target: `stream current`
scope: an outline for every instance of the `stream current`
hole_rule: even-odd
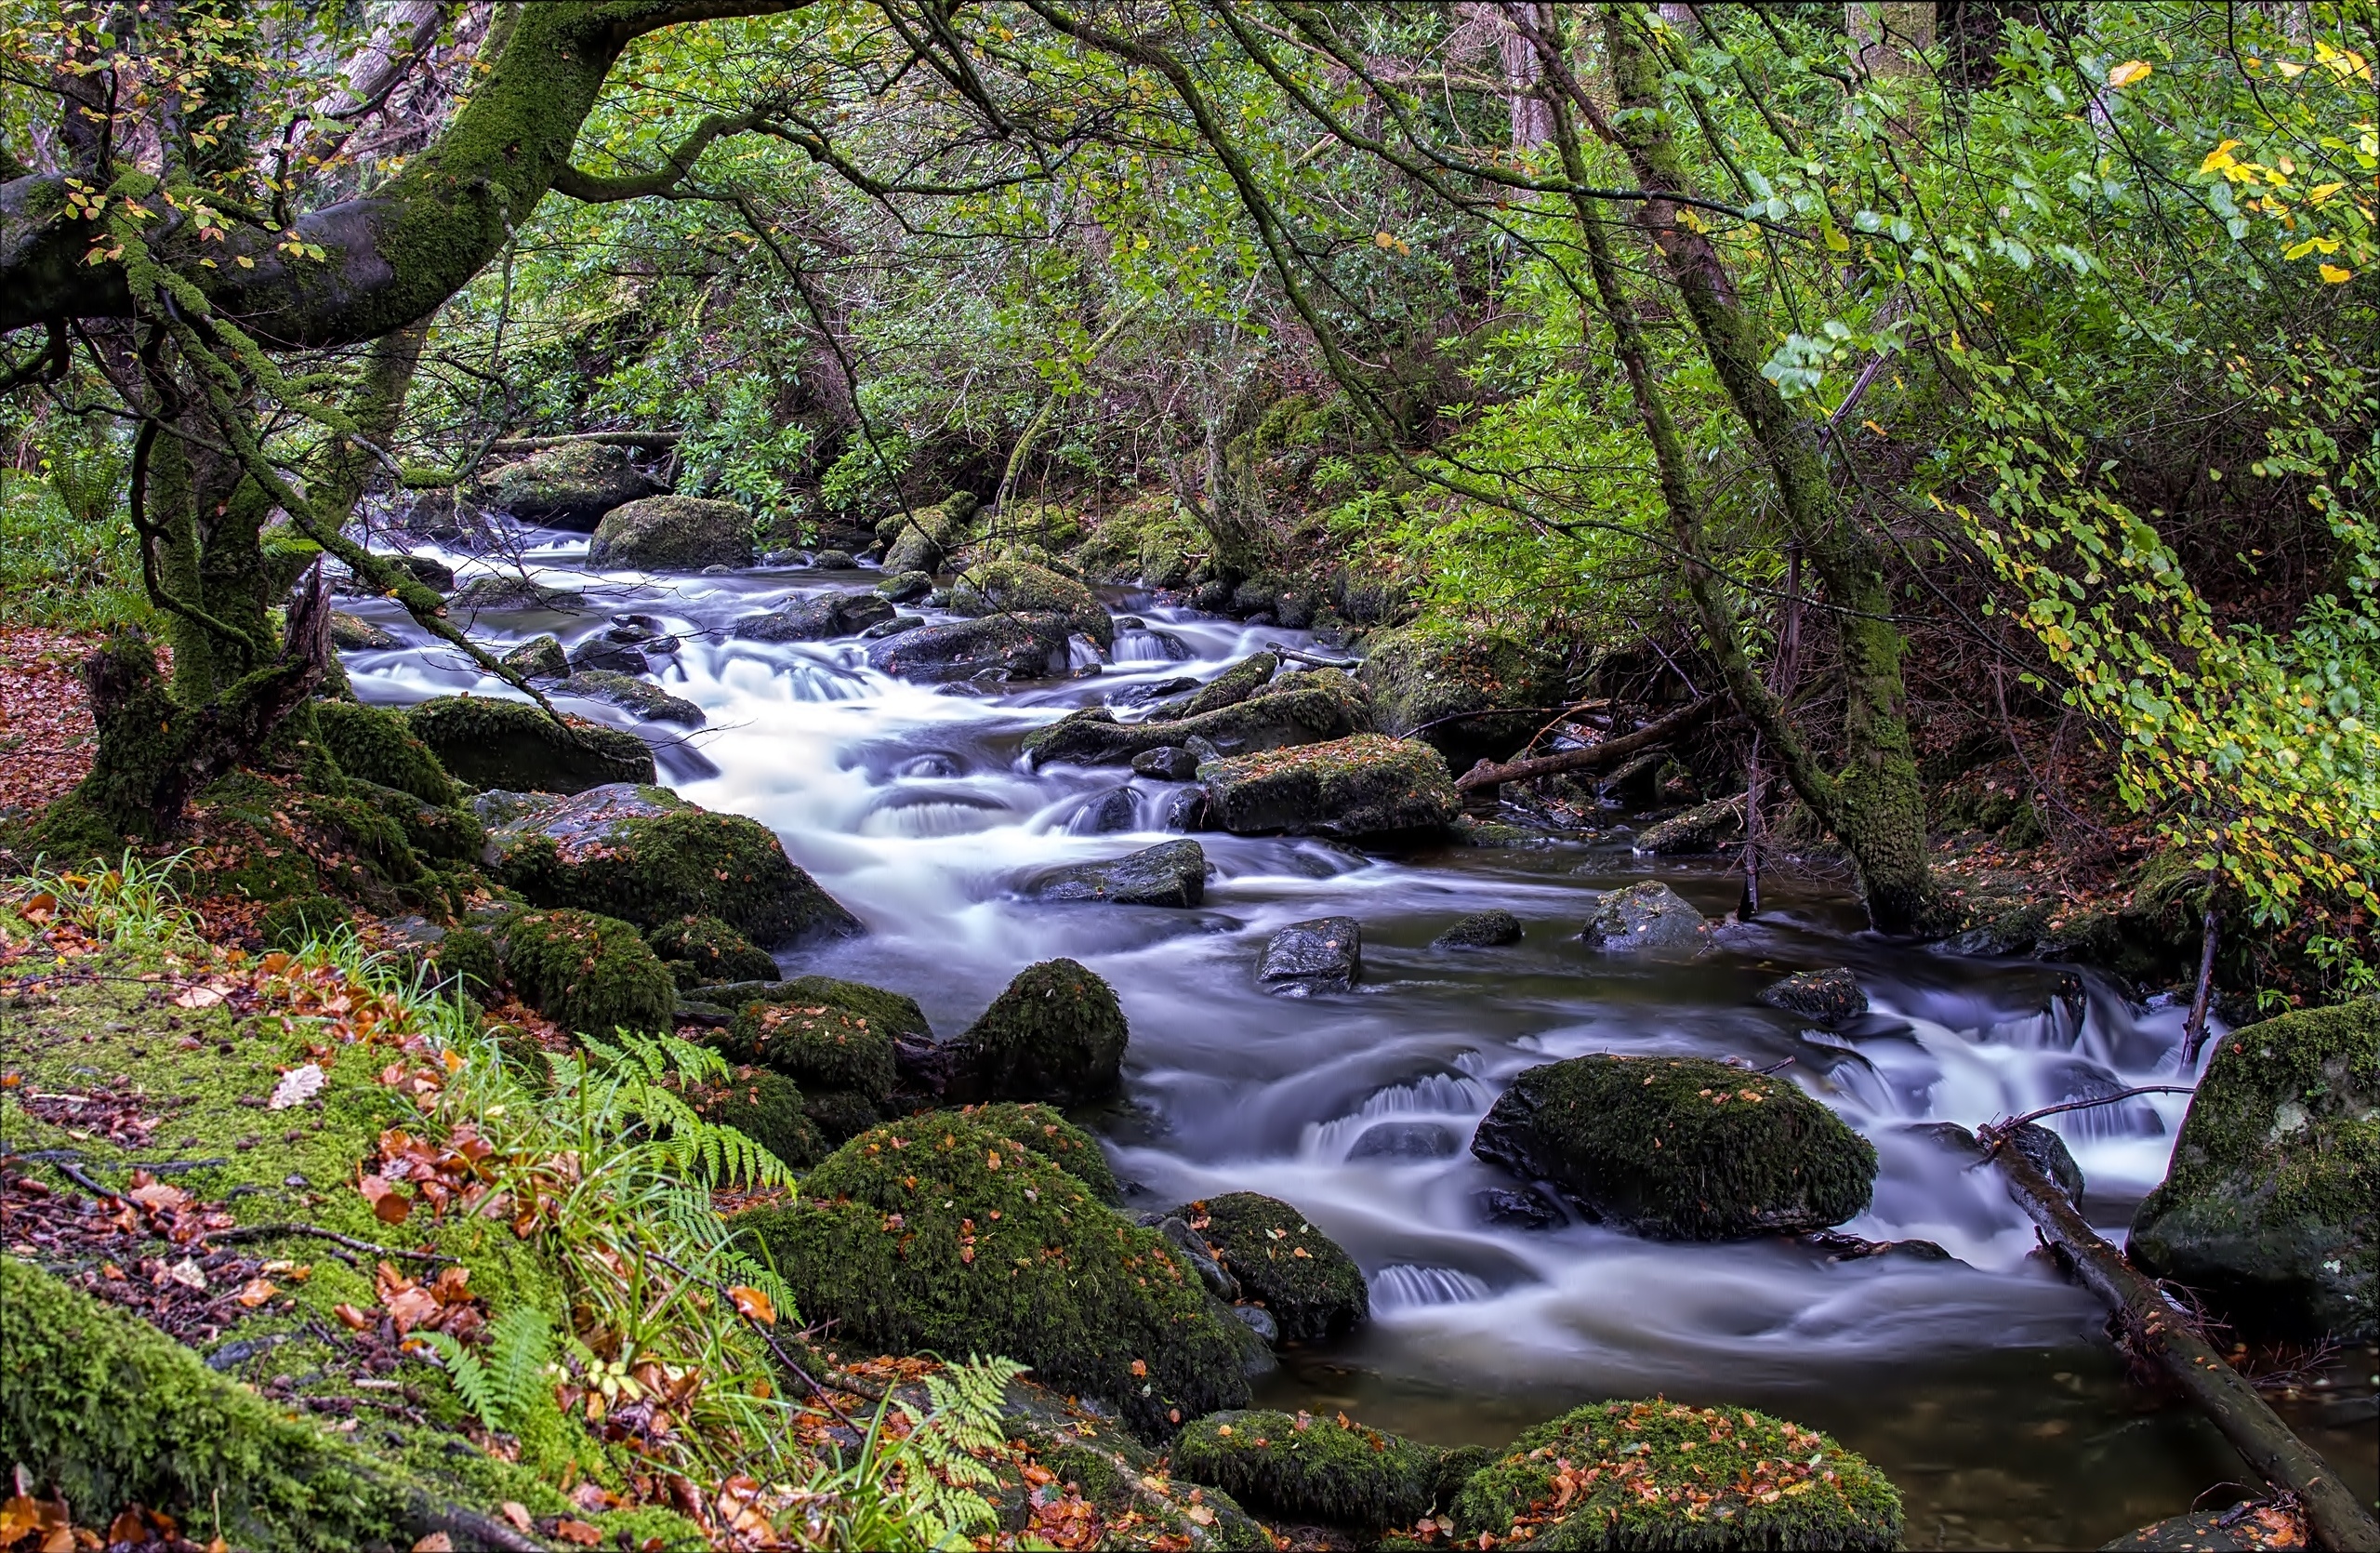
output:
[[[1112,982],[1131,1024],[1125,1100],[1091,1117],[1141,1209],[1244,1188],[1289,1201],[1356,1258],[1369,1278],[1374,1321],[1338,1347],[1290,1352],[1259,1402],[1336,1410],[1438,1443],[1504,1443],[1526,1426],[1593,1399],[1646,1395],[1763,1406],[1831,1432],[1883,1467],[1907,1496],[1909,1546],[2086,1547],[2170,1513],[2243,1469],[2207,1427],[2128,1387],[2101,1334],[2102,1307],[2030,1257],[2036,1237],[1997,1183],[1912,1128],[1980,1122],[2130,1084],[2175,1082],[2182,1010],[2141,1010],[2090,976],[2036,963],[1971,959],[1874,938],[1843,887],[1771,875],[1761,917],[1690,960],[1597,956],[1577,939],[1596,892],[1656,875],[1714,918],[1733,909],[1740,877],[1724,861],[1637,858],[1621,816],[1596,838],[1523,847],[1435,846],[1380,855],[1319,841],[1199,834],[1213,871],[1199,909],[1039,904],[1018,898],[1018,882],[1054,864],[1110,857],[1157,843],[1168,785],[1118,769],[1025,768],[1021,737],[1067,711],[1306,637],[1109,595],[1151,630],[1123,630],[1098,673],[982,694],[951,694],[872,672],[855,642],[767,644],[731,639],[731,623],[800,594],[869,587],[878,573],[766,570],[694,577],[588,571],[583,536],[531,532],[516,570],[582,596],[574,610],[484,611],[459,623],[496,649],[552,630],[569,646],[630,613],[681,638],[657,678],[707,716],[691,732],[565,697],[556,704],[643,734],[668,786],[707,807],[755,816],[871,931],[861,939],[780,954],[781,964],[892,987],[916,997],[939,1032],[962,1029],[1024,965],[1064,954]],[[1512,1182],[1469,1155],[1471,1131],[1517,1070],[1594,1050],[1734,1057],[1789,1074],[1876,1145],[1882,1165],[1871,1211],[1841,1228],[1873,1241],[1931,1240],[1953,1261],[1894,1254],[1837,1262],[1790,1242],[1667,1245],[1582,1224],[1530,1230],[1488,1220],[1477,1194]],[[2050,1118],[2088,1176],[2087,1213],[2113,1239],[2163,1172],[2187,1096],[2159,1095]],[[381,600],[347,605],[409,644],[345,657],[358,695],[388,705],[454,693],[512,694]],[[1258,991],[1253,968],[1266,937],[1287,923],[1331,914],[1361,921],[1363,979],[1351,993],[1291,1001]],[[1853,966],[1872,1012],[1837,1035],[1753,1001],[1758,989],[1792,970]],[[2292,1409],[2293,1420],[2370,1494],[2374,1469],[2366,1406]],[[1428,947],[1455,918],[1495,906],[1522,918],[1526,938],[1511,949],[1451,951]],[[490,563],[419,546],[471,577]]]

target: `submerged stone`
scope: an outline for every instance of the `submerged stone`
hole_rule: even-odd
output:
[[[1157,844],[1108,861],[1070,865],[1040,874],[1025,888],[1027,897],[1046,901],[1102,901],[1114,904],[1183,908],[1197,907],[1203,900],[1208,864],[1203,849],[1195,840]]]
[[[561,693],[605,702],[622,708],[647,721],[698,727],[707,721],[706,714],[694,703],[675,696],[650,682],[622,673],[599,670],[586,670],[572,673],[555,689]]]
[[[1868,1013],[1868,999],[1854,972],[1844,966],[1828,969],[1795,973],[1764,989],[1757,996],[1761,1002],[1831,1028],[1856,1019]]]
[[[1298,997],[1349,989],[1360,977],[1361,926],[1355,918],[1340,916],[1311,920],[1285,927],[1268,940],[1256,975],[1262,989],[1278,996]]]
[[[896,617],[892,603],[878,591],[830,594],[792,599],[774,611],[740,618],[732,632],[738,639],[769,643],[825,640],[860,633]]]
[[[1524,933],[1522,922],[1509,910],[1492,909],[1462,917],[1434,939],[1432,947],[1445,949],[1468,949],[1509,946],[1521,941]]]

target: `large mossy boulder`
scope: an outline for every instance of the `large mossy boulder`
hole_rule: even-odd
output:
[[[1272,682],[1282,661],[1276,653],[1260,652],[1233,665],[1194,691],[1174,701],[1159,703],[1151,720],[1174,722],[1188,721],[1243,702]]]
[[[1189,1425],[1174,1443],[1171,1454],[1175,1475],[1224,1491],[1253,1510],[1299,1522],[1318,1522],[1372,1532],[1414,1523],[1433,1508],[1442,1452],[1345,1419],[1265,1410],[1236,1410],[1209,1415]]]
[[[550,633],[542,633],[520,644],[503,654],[499,661],[525,679],[555,679],[566,677],[571,671],[565,650],[558,638]]]
[[[1092,902],[1178,908],[1197,907],[1203,901],[1208,864],[1203,849],[1195,840],[1162,843],[1113,859],[1064,866],[1041,873],[1026,883],[1023,893],[1031,899],[1054,902]]]
[[[675,979],[630,923],[583,909],[513,911],[484,929],[499,974],[528,1005],[566,1030],[606,1038],[618,1029],[647,1032],[670,1030],[677,994]],[[446,936],[459,962],[468,955],[475,976],[485,961],[465,942],[453,942],[476,930],[463,929]],[[441,963],[446,963],[447,944],[442,944]]]
[[[698,571],[709,565],[749,566],[755,558],[751,519],[744,508],[735,503],[681,496],[651,496],[608,510],[595,529],[588,554],[588,565],[660,572]]]
[[[1046,1387],[1096,1397],[1117,1407],[1133,1430],[1151,1440],[1170,1435],[1183,1420],[1248,1401],[1244,1328],[1209,1296],[1181,1254],[1165,1239],[1103,1205],[1091,1187],[1033,1148],[967,1113],[941,1110],[877,1127],[846,1144],[805,1178],[800,1203],[740,1215],[734,1222],[785,1276],[806,1320],[834,1320],[840,1340],[884,1351],[1004,1354],[1030,1366]]]
[[[965,542],[980,505],[976,498],[965,492],[954,492],[937,506],[894,515],[879,525],[879,536],[888,542],[881,568],[888,577],[913,571],[940,574],[952,553]]]
[[[2380,1001],[2366,997],[2336,1007],[2301,1011],[2248,1026],[2223,1037],[2197,1086],[2164,1181],[2140,1204],[2127,1251],[2143,1270],[2198,1290],[2243,1335],[2359,1342],[2380,1336]]]
[[[1560,665],[1546,654],[1503,633],[1462,623],[1435,623],[1373,634],[1366,643],[1367,655],[1356,676],[1369,695],[1375,721],[1382,733],[1396,737],[1410,735],[1438,749],[1453,771],[1463,771],[1479,759],[1502,760],[1515,753],[1567,698]]]
[[[1040,613],[1021,615],[1006,614],[917,628],[877,640],[866,649],[870,667],[896,678],[932,684],[985,679],[1000,681],[1046,678],[1064,671],[1070,658],[1067,621],[1061,614]]]
[[[1237,1280],[1247,1299],[1269,1312],[1285,1341],[1320,1342],[1344,1334],[1369,1320],[1368,1287],[1361,1269],[1351,1257],[1287,1202],[1256,1193],[1238,1192],[1188,1204],[1188,1224],[1207,1241],[1219,1263]]]
[[[1790,1082],[1711,1060],[1595,1054],[1529,1069],[1520,1073],[1478,1125],[1473,1153],[1527,1180],[1549,1182],[1583,1214],[1634,1233],[1663,1240],[1718,1241],[1821,1230],[1848,1219],[1868,1208],[1877,1167],[1874,1147]]]
[[[459,796],[450,776],[430,747],[417,736],[404,714],[392,710],[337,700],[323,700],[312,705],[319,736],[344,775],[406,792],[436,808],[454,804]]]
[[[1208,824],[1236,834],[1279,833],[1352,838],[1432,832],[1446,830],[1461,815],[1461,803],[1443,760],[1430,745],[1371,735],[1358,735],[1320,743],[1207,763],[1197,772],[1208,797]],[[1259,706],[1285,697],[1268,697],[1249,705]]]
[[[481,495],[485,504],[526,522],[583,530],[592,529],[605,513],[621,505],[658,495],[664,488],[631,464],[627,449],[592,443],[573,443],[540,450],[499,469],[489,477]]]
[[[754,1066],[736,1066],[724,1076],[688,1086],[684,1098],[704,1121],[740,1131],[793,1170],[808,1169],[829,1152],[828,1141],[806,1111],[804,1094],[794,1081],[772,1069]]]
[[[574,612],[584,602],[582,593],[552,587],[516,574],[483,574],[468,580],[448,601],[450,610],[469,616],[481,612],[517,611]]]
[[[707,721],[705,712],[694,703],[671,694],[652,682],[628,673],[601,669],[581,669],[571,673],[551,690],[558,694],[581,697],[620,708],[645,721],[671,723],[686,727],[699,727]]]
[[[412,733],[429,747],[447,772],[474,787],[512,790],[576,793],[605,784],[652,782],[657,774],[650,749],[633,734],[568,715],[559,724],[533,703],[506,699],[456,695],[418,703],[405,713]]]
[[[1457,1536],[1551,1550],[1879,1550],[1898,1547],[1903,1517],[1898,1493],[1877,1469],[1825,1435],[1744,1408],[1699,1408],[1659,1400],[1593,1404],[1533,1427],[1465,1481],[1452,1506]]]
[[[1026,736],[1022,750],[1036,767],[1054,762],[1083,764],[1127,764],[1145,750],[1170,746],[1207,750],[1219,756],[1235,756],[1338,740],[1370,728],[1369,719],[1360,694],[1344,675],[1327,670],[1270,682],[1262,692],[1190,718],[1122,724],[1106,708],[1088,708]]]
[[[658,923],[645,931],[648,942],[661,960],[669,964],[681,988],[747,981],[774,982],[782,978],[774,960],[726,923],[711,915],[687,914]]]
[[[1121,1063],[1129,1042],[1128,1024],[1111,986],[1076,961],[1061,958],[1034,964],[1019,974],[973,1024],[938,1053],[945,1097],[955,1101],[1026,1100],[1064,1106],[1104,1098],[1119,1089]]]
[[[1104,650],[1114,644],[1114,622],[1105,607],[1088,586],[1050,568],[1019,559],[1000,559],[969,566],[958,578],[951,591],[950,609],[963,617],[977,617],[1002,613],[1028,614],[1055,613],[1064,617],[1070,631],[1088,635]]]
[[[452,863],[477,863],[485,845],[486,831],[469,809],[458,803],[443,806],[428,803],[414,793],[360,778],[350,777],[348,785],[351,797],[377,808],[400,827],[406,842],[423,859]]]
[[[731,632],[736,639],[768,643],[823,641],[856,634],[895,617],[893,603],[876,591],[831,593],[791,598],[774,610],[739,618]]]
[[[735,1061],[766,1067],[814,1092],[845,1091],[863,1096],[871,1107],[880,1106],[892,1091],[897,1075],[893,1035],[867,1017],[822,1003],[762,1000],[745,1004],[717,1044]]]
[[[599,909],[647,927],[689,915],[716,917],[761,948],[776,948],[807,938],[855,936],[865,927],[789,859],[774,832],[749,817],[708,812],[656,787],[613,783],[491,828],[485,861],[507,883],[534,903]]]
[[[1648,880],[1603,894],[1580,936],[1593,948],[1613,952],[1692,950],[1703,947],[1706,923],[1700,912],[1662,882]]]
[[[1097,1140],[1053,1108],[1040,1104],[1004,1102],[963,1107],[959,1114],[1030,1149],[1090,1186],[1098,1200],[1112,1206],[1121,1201],[1121,1187]]]

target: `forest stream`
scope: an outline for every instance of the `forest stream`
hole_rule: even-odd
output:
[[[1125,1100],[1091,1116],[1140,1211],[1245,1188],[1289,1201],[1364,1266],[1374,1320],[1342,1346],[1292,1351],[1258,1393],[1263,1405],[1358,1411],[1368,1422],[1436,1443],[1501,1443],[1530,1423],[1597,1397],[1651,1395],[1773,1407],[1835,1434],[1900,1485],[1910,1546],[2094,1546],[2241,1471],[2211,1427],[2125,1382],[2097,1300],[2055,1275],[1999,1180],[1924,1135],[1925,1123],[1976,1124],[2122,1086],[2175,1082],[2185,1011],[2143,1008],[2071,967],[1971,958],[1872,936],[1847,886],[1779,873],[1765,881],[1763,913],[1689,959],[1599,957],[1577,937],[1596,892],[1657,875],[1713,918],[1732,912],[1741,880],[1728,861],[1636,857],[1623,816],[1598,833],[1515,847],[1440,846],[1380,856],[1318,841],[1200,834],[1213,873],[1199,909],[1037,904],[1014,886],[1050,865],[1113,856],[1159,841],[1170,785],[1114,769],[1025,769],[1018,740],[1065,711],[1309,638],[1108,593],[1110,607],[1138,618],[1096,673],[984,695],[908,684],[868,670],[858,644],[734,641],[730,622],[796,594],[874,582],[876,574],[772,570],[666,578],[585,570],[583,537],[541,532],[523,559],[539,580],[585,591],[582,610],[482,612],[469,629],[498,648],[551,630],[568,645],[626,614],[680,639],[660,682],[705,712],[699,730],[642,723],[668,784],[706,807],[753,816],[870,929],[866,937],[780,954],[781,964],[892,987],[917,998],[939,1030],[961,1028],[1027,962],[1070,955],[1112,982],[1131,1022]],[[1882,1162],[1872,1206],[1844,1232],[1938,1245],[1845,1260],[1783,1240],[1731,1244],[1658,1243],[1577,1222],[1543,1228],[1491,1220],[1480,1194],[1514,1183],[1468,1152],[1472,1129],[1517,1070],[1593,1051],[1694,1054],[1782,1069],[1875,1144]],[[2049,1118],[2086,1174],[2088,1216],[2119,1241],[2137,1202],[2161,1178],[2188,1096],[2171,1093]],[[456,692],[512,694],[422,633],[392,602],[350,605],[412,644],[346,657],[359,696],[393,706]],[[1253,968],[1267,936],[1290,923],[1334,914],[1361,921],[1363,976],[1354,991],[1295,1001],[1261,992]],[[1871,1011],[1840,1033],[1817,1032],[1753,995],[1790,971],[1853,967]],[[2369,1407],[2318,1389],[2284,1412],[2370,1494]],[[1429,947],[1453,920],[1495,907],[1527,924],[1518,946],[1458,951]],[[615,708],[564,698],[564,710],[626,724]],[[488,563],[443,555],[467,578]]]

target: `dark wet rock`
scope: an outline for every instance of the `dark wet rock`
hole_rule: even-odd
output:
[[[1376,722],[1382,733],[1399,737],[1410,735],[1438,749],[1453,770],[1463,771],[1479,759],[1501,760],[1513,754],[1568,699],[1558,661],[1510,636],[1470,625],[1435,624],[1377,633],[1366,642],[1367,656],[1356,675],[1369,695]]]
[[[1159,829],[1178,833],[1193,831],[1205,828],[1206,796],[1204,789],[1190,787],[1168,793],[1162,802],[1159,816]]]
[[[2037,1123],[2028,1122],[2015,1129],[2004,1146],[2010,1148],[2058,1184],[2079,1206],[2087,1188],[2084,1175],[2059,1135]]]
[[[588,565],[663,572],[696,572],[709,566],[740,567],[751,564],[755,553],[748,513],[739,504],[681,496],[654,496],[621,504],[606,512],[595,528],[588,555]]]
[[[1945,1262],[1956,1259],[1937,1242],[1924,1240],[1874,1241],[1831,1229],[1807,1233],[1795,1238],[1800,1244],[1824,1254],[1829,1262],[1857,1261],[1889,1256],[1915,1262]]]
[[[2249,1553],[2283,1547],[2301,1548],[2307,1546],[2302,1516],[2273,1510],[2252,1500],[2225,1509],[2202,1510],[2168,1518],[2104,1544],[2099,1553]]]
[[[619,672],[599,670],[585,670],[572,673],[556,688],[557,692],[602,701],[628,710],[646,721],[697,727],[707,721],[705,712],[692,702],[670,694],[648,681]]]
[[[479,495],[485,504],[526,522],[586,530],[592,529],[602,515],[622,505],[661,494],[663,487],[631,464],[627,449],[592,443],[573,443],[540,450],[500,468],[488,478]]]
[[[609,784],[654,781],[655,770],[651,750],[631,734],[583,719],[566,717],[560,724],[536,707],[524,701],[464,696],[436,698],[415,706],[406,714],[411,730],[455,776],[476,787],[521,791],[573,793]]]
[[[1141,752],[1132,758],[1130,768],[1136,774],[1169,782],[1186,782],[1195,776],[1198,763],[1198,758],[1186,749],[1174,746],[1160,746]]]
[[[499,661],[526,679],[563,678],[569,674],[570,669],[565,650],[557,637],[549,633],[536,636],[503,654]]]
[[[1056,614],[1006,615],[926,626],[875,642],[866,649],[870,666],[895,677],[932,684],[959,682],[988,676],[994,680],[1041,679],[1064,670],[1070,657],[1065,619]]]
[[[568,611],[577,609],[583,597],[575,591],[549,587],[513,574],[486,574],[470,578],[448,601],[450,610],[464,613],[521,610]]]
[[[2365,998],[2336,1006],[2301,1011],[2244,1027],[2224,1037],[2206,1066],[2178,1137],[2167,1177],[2141,1204],[2132,1228],[2128,1254],[2151,1276],[2173,1279],[2201,1292],[2243,1335],[2370,1341],[2380,1328],[2380,1001]]]
[[[877,622],[857,633],[860,640],[873,642],[916,630],[928,624],[922,616],[897,614],[889,618]]]
[[[1610,951],[1692,949],[1702,946],[1705,923],[1700,912],[1659,881],[1646,881],[1602,895],[1580,936],[1592,947]]]
[[[1026,614],[1056,613],[1064,618],[1069,632],[1088,635],[1104,649],[1113,645],[1114,629],[1110,615],[1087,585],[1049,568],[1020,560],[1003,559],[971,566],[959,575],[952,589],[950,606],[955,613],[972,617],[1001,613]]]
[[[1874,1148],[1790,1082],[1699,1058],[1647,1058],[1597,1053],[1522,1071],[1482,1121],[1472,1143],[1473,1153],[1527,1180],[1549,1183],[1582,1213],[1634,1233],[1663,1240],[1715,1241],[1825,1229],[1867,1209],[1876,1171]]]
[[[1523,924],[1514,913],[1501,909],[1490,909],[1462,917],[1433,940],[1433,948],[1460,949],[1502,947],[1520,942],[1524,933]]]
[[[954,492],[939,506],[894,515],[879,527],[878,536],[888,543],[882,568],[889,576],[912,571],[937,574],[943,570],[955,551],[965,542],[979,506],[977,499],[966,492]]]
[[[1233,1315],[1248,1326],[1269,1347],[1277,1346],[1281,1339],[1278,1324],[1269,1312],[1260,1307],[1245,1304],[1233,1306]]]
[[[1337,1416],[1263,1411],[1231,1411],[1198,1419],[1186,1427],[1171,1451],[1174,1472],[1181,1480],[1222,1490],[1260,1515],[1293,1522],[1313,1521],[1378,1533],[1383,1528],[1410,1525],[1432,1509],[1440,1451]]]
[[[605,631],[588,637],[571,648],[567,655],[567,663],[574,671],[608,673],[623,676],[633,676],[649,671],[652,665],[641,640],[623,641],[615,632]]]
[[[1171,1242],[1102,1206],[1092,1188],[1046,1156],[967,1111],[943,1111],[885,1124],[854,1138],[806,1176],[799,1203],[740,1215],[732,1225],[763,1249],[792,1288],[804,1320],[836,1321],[837,1342],[872,1351],[1004,1354],[1031,1366],[1043,1385],[1107,1400],[1146,1439],[1168,1438],[1180,1421],[1248,1401],[1243,1362],[1254,1338],[1209,1293]]]
[[[1633,843],[1633,850],[1641,856],[1676,856],[1717,852],[1724,843],[1740,839],[1742,832],[1742,803],[1739,797],[1704,803],[1647,827]]]
[[[465,804],[483,825],[490,829],[558,807],[565,801],[566,794],[540,791],[519,791],[497,789],[490,789],[471,795]]]
[[[724,921],[707,915],[687,914],[657,923],[646,932],[647,942],[671,969],[681,989],[690,994],[707,986],[750,981],[777,982],[781,975],[774,960]]]
[[[348,652],[394,649],[402,645],[400,639],[382,627],[346,612],[333,612],[329,624],[329,637],[334,647]]]
[[[877,585],[876,591],[889,602],[896,604],[916,602],[933,591],[932,576],[921,570],[912,570],[892,576]]]
[[[841,1089],[805,1089],[803,1110],[830,1145],[839,1147],[886,1120],[883,1108],[859,1091]]]
[[[1194,679],[1184,676],[1163,681],[1130,686],[1114,694],[1107,702],[1112,707],[1132,709],[1195,690],[1199,683]]]
[[[774,611],[743,617],[736,622],[732,632],[738,639],[768,643],[825,640],[855,634],[896,617],[892,602],[875,591],[796,597]]]
[[[858,564],[855,558],[848,551],[838,549],[820,550],[812,559],[813,567],[819,570],[840,571],[856,569]]]
[[[1357,837],[1444,830],[1460,816],[1461,803],[1441,758],[1427,745],[1358,734],[1328,742],[1223,760],[1200,766],[1199,777],[1209,796],[1209,824],[1236,834],[1279,833]],[[1250,705],[1294,698],[1286,693]]]
[[[866,932],[862,924],[788,859],[774,832],[748,817],[707,812],[658,787],[611,783],[492,830],[485,862],[499,877],[535,903],[597,909],[646,926],[691,914],[717,917],[763,949],[817,937],[848,937]]]
[[[1348,1153],[1348,1160],[1373,1159],[1395,1161],[1421,1161],[1451,1158],[1461,1152],[1461,1141],[1453,1130],[1438,1122],[1409,1121],[1382,1121],[1363,1131]]]
[[[1061,958],[1030,966],[1012,980],[972,1027],[933,1054],[944,1098],[958,1102],[1015,1099],[1064,1106],[1104,1098],[1119,1089],[1121,1062],[1129,1043],[1129,1027],[1112,989],[1103,978],[1073,960]]]
[[[1202,848],[1195,840],[1162,843],[1107,861],[1070,865],[1041,874],[1025,888],[1027,897],[1046,901],[1103,901],[1115,904],[1185,908],[1198,906],[1203,899],[1208,864]]]
[[[1154,1227],[1181,1251],[1185,1260],[1217,1298],[1228,1304],[1241,1298],[1241,1290],[1236,1279],[1222,1268],[1204,1241],[1178,1215],[1161,1217]]]
[[[1067,829],[1070,834],[1091,835],[1128,832],[1137,828],[1139,809],[1138,796],[1130,786],[1119,786],[1100,793],[1078,809],[1069,822]]]
[[[1562,1227],[1569,1220],[1557,1204],[1535,1188],[1486,1188],[1474,1195],[1474,1201],[1484,1221],[1528,1230],[1551,1229]]]
[[[1202,742],[1221,757],[1338,740],[1369,726],[1360,698],[1347,683],[1329,681],[1317,676],[1297,676],[1283,688],[1187,719],[1124,724],[1104,706],[1086,709],[1026,736],[1022,748],[1033,763],[1126,764],[1144,750],[1172,745],[1197,750]]]
[[[1237,1280],[1250,1301],[1259,1303],[1273,1316],[1285,1341],[1319,1342],[1342,1335],[1369,1320],[1368,1288],[1359,1267],[1345,1252],[1288,1203],[1261,1194],[1239,1192],[1188,1204],[1184,1211],[1189,1227],[1202,1235],[1225,1269]]]
[[[1870,1003],[1855,972],[1844,966],[1795,973],[1762,989],[1757,995],[1759,1002],[1831,1028],[1855,1020],[1867,1013]]]
[[[1337,916],[1295,923],[1275,934],[1267,943],[1257,971],[1257,979],[1263,990],[1281,996],[1304,997],[1319,992],[1347,991],[1360,977],[1360,924],[1354,917]]]
[[[432,557],[404,553],[382,554],[379,559],[391,564],[425,586],[443,593],[452,592],[456,585],[456,575],[447,564]]]
[[[1260,688],[1271,681],[1282,662],[1276,653],[1263,651],[1238,662],[1177,702],[1158,707],[1154,719],[1172,722],[1184,721],[1244,702]]]

